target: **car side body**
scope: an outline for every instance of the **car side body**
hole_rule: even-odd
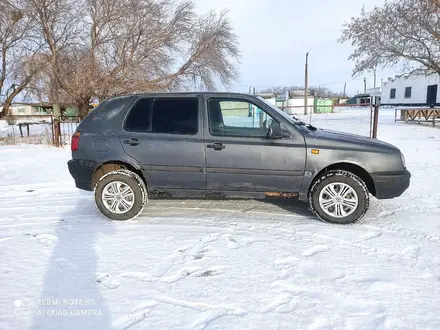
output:
[[[379,199],[397,198],[409,187],[411,174],[407,170],[402,152],[393,145],[378,140],[356,135],[314,128],[299,122],[260,97],[254,95],[233,93],[204,93],[155,93],[120,96],[105,100],[84,119],[77,128],[78,148],[72,151],[72,158],[68,163],[68,168],[79,189],[94,191],[100,178],[111,171],[122,168],[137,174],[145,184],[148,197],[185,198],[245,198],[298,197],[302,202],[310,201],[311,188],[322,175],[331,171],[345,171],[353,174],[365,184],[369,193]],[[129,128],[127,123],[135,127],[143,116],[140,110],[134,115],[135,107],[139,108],[140,103],[146,108],[156,106],[165,112],[162,119],[158,111],[154,116],[165,125],[171,125],[175,131],[171,133],[156,133],[152,128],[151,117],[148,132]],[[225,115],[233,110],[220,108],[234,104],[244,104],[259,111],[259,117],[254,112],[240,119],[253,127],[228,125],[224,123]],[[184,115],[187,107],[197,107],[197,113],[188,111],[187,116],[171,112],[177,119],[172,122],[166,113],[173,110],[168,100],[172,100]],[[193,130],[187,134],[179,134],[180,128]],[[261,122],[262,115],[266,116],[267,122]],[[158,127],[159,132],[168,128]],[[254,123],[259,118],[261,123]],[[176,124],[180,119],[181,126]]]

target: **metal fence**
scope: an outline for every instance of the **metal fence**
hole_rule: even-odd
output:
[[[79,116],[65,116],[60,118],[60,141],[61,145],[70,145],[72,136],[75,132],[80,122],[81,121]]]
[[[38,144],[52,144],[53,140],[52,134],[53,118],[49,115],[22,115],[18,116],[9,116],[4,118],[4,120],[0,121],[0,144],[17,144],[21,143]]]
[[[17,144],[23,143],[30,144],[42,144],[60,146],[70,145],[71,141],[71,137],[75,131],[80,121],[80,117],[76,116],[64,116],[59,119],[58,124],[53,115],[18,115],[5,117],[4,120],[0,121],[0,145]],[[56,144],[57,128],[59,133],[59,142]]]

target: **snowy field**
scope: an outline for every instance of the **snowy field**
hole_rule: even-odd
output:
[[[387,201],[372,200],[370,210],[362,221],[354,225],[342,226],[321,223],[311,216],[305,205],[293,202],[275,203],[248,201],[151,201],[144,214],[134,221],[124,223],[110,222],[99,215],[92,201],[92,194],[77,190],[66,166],[71,151],[42,146],[0,146],[0,329],[85,329],[346,329],[440,329],[440,129],[394,122],[394,110],[382,109],[380,119],[379,138],[398,146],[405,153],[408,167],[413,176],[411,186],[402,197]],[[317,126],[369,135],[368,111],[342,113],[314,115],[311,122]]]

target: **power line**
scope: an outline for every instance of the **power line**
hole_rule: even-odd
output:
[[[288,87],[291,86],[295,86],[295,84],[286,84],[282,85],[282,84],[265,85],[243,84],[237,84],[236,87],[245,87],[249,88],[249,86],[255,87],[258,88],[271,88],[275,87],[284,86]],[[313,83],[314,86],[324,86],[340,84],[363,81],[363,78],[361,78],[357,79],[345,80],[336,82],[320,83]],[[298,87],[300,86],[298,83]]]

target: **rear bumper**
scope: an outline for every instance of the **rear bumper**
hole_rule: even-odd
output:
[[[86,160],[80,160],[72,159],[67,162],[69,171],[75,182],[76,188],[88,191],[93,191],[92,184],[92,178],[97,164],[95,162]]]
[[[394,172],[390,172],[374,173],[371,175],[374,182],[376,193],[376,199],[390,199],[395,198],[400,196],[409,188],[411,175],[409,171],[405,170],[404,171]]]

